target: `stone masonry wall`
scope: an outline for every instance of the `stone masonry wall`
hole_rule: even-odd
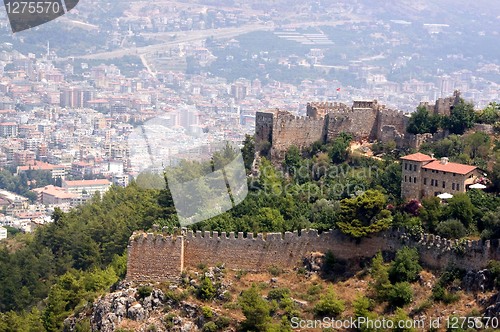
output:
[[[328,114],[327,119],[327,130],[326,139],[329,141],[336,137],[341,132],[345,132],[353,134],[354,138],[359,140],[364,139],[368,139],[372,140],[377,138],[376,133],[378,113],[379,111],[375,109],[354,109],[347,111],[339,111]]]
[[[237,237],[232,233],[219,235],[215,234],[211,236],[209,232],[188,233],[186,237],[185,254],[185,267],[195,267],[201,263],[209,265],[215,265],[219,263],[225,263],[228,268],[235,269],[243,269],[255,271],[264,271],[271,266],[276,266],[286,269],[300,266],[303,259],[308,253],[317,251],[325,253],[330,250],[339,258],[351,260],[374,256],[379,250],[384,250],[390,246],[389,237],[385,234],[379,237],[362,239],[358,244],[352,239],[337,231],[324,232],[320,234],[315,230],[303,231],[300,236],[297,232],[275,233],[265,235],[259,234],[254,238],[250,232],[247,237],[243,237],[243,233],[239,233]]]
[[[323,118],[317,119],[312,118],[295,116],[284,112],[278,112],[275,116],[273,124],[272,135],[272,149],[273,159],[280,159],[284,158],[284,154],[293,144],[299,148],[307,147],[317,141],[324,141],[324,125],[325,123]]]
[[[490,260],[500,260],[499,240],[485,241],[470,241],[462,242],[443,239],[438,236],[424,234],[420,238],[415,240],[398,230],[390,230],[356,241],[335,230],[319,234],[314,230],[303,230],[300,235],[296,232],[259,234],[255,237],[251,234],[244,238],[242,232],[237,235],[233,233],[212,234],[208,232],[189,232],[183,236],[175,237],[159,234],[134,233],[130,240],[128,262],[127,279],[132,281],[161,280],[178,281],[183,268],[194,268],[201,264],[213,266],[223,262],[229,269],[241,269],[253,271],[265,271],[272,266],[290,269],[301,265],[304,258],[311,252],[331,252],[338,258],[356,262],[373,257],[378,251],[393,252],[405,246],[418,248],[422,265],[435,270],[441,270],[452,264],[462,268],[476,270],[485,268]]]
[[[127,267],[127,279],[136,281],[157,280],[169,280],[174,281],[180,278],[183,264],[183,237],[149,233],[138,233],[134,232],[129,241]]]

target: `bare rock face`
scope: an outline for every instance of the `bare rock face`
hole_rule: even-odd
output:
[[[313,273],[316,273],[321,272],[325,257],[325,254],[318,252],[313,252],[308,255],[308,256],[304,258],[304,266],[306,270]]]
[[[123,319],[127,318],[133,321],[143,321],[147,319],[153,310],[163,305],[165,297],[162,291],[158,289],[153,289],[150,294],[141,298],[136,288],[129,288],[127,289],[119,290],[113,293],[106,295],[95,302],[92,311],[91,322],[92,330],[97,331],[110,332],[115,330]]]
[[[491,272],[486,269],[476,271],[468,271],[464,277],[462,282],[462,286],[465,291],[470,292],[483,292],[492,289],[494,280],[491,276]]]
[[[486,308],[483,316],[486,317],[495,317],[500,318],[500,292],[495,295],[491,297],[490,302],[491,304],[488,306]]]

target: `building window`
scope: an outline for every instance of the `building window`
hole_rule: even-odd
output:
[[[452,183],[452,190],[455,190],[455,183]]]
[[[404,181],[405,182],[407,182],[407,176],[405,176]]]
[[[404,169],[407,170],[407,164],[405,161],[404,165]]]
[[[417,178],[415,176],[414,178],[414,183],[416,183],[417,182]]]
[[[413,165],[413,171],[416,171],[417,168],[416,165]]]
[[[443,181],[442,184],[442,188],[446,188],[445,181]]]
[[[427,185],[427,178],[424,178],[424,185]]]
[[[456,173],[453,173],[454,178],[456,175]]]
[[[457,191],[460,190],[460,184],[457,183]]]

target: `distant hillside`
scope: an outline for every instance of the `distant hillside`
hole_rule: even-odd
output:
[[[462,0],[443,0],[439,1],[425,0],[402,0],[398,1],[386,0],[382,0],[374,2],[369,0],[359,0],[358,4],[373,12],[377,17],[384,18],[396,18],[423,21],[430,23],[447,23],[461,21],[470,23],[470,19],[476,19],[480,17],[486,17],[490,19],[494,19],[500,11],[500,2],[493,0],[480,0],[476,1]]]

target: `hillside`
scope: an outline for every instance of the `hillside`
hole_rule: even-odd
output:
[[[373,270],[367,268],[348,278],[342,278],[338,270],[334,274],[334,282],[325,277],[323,272],[304,268],[288,271],[272,269],[266,273],[256,273],[226,270],[222,267],[208,268],[202,266],[194,271],[187,271],[180,285],[164,283],[142,284],[121,284],[116,291],[106,295],[95,302],[93,308],[65,321],[66,326],[76,325],[85,320],[94,330],[103,331],[219,331],[237,331],[255,312],[242,312],[244,295],[254,286],[260,298],[254,298],[252,304],[261,316],[252,319],[261,319],[265,326],[264,331],[289,331],[292,326],[299,331],[319,331],[323,329],[307,327],[307,320],[312,321],[322,317],[317,314],[328,295],[333,294],[332,303],[339,305],[341,310],[333,316],[337,320],[348,320],[352,317],[360,317],[367,308],[372,318],[398,320],[413,319],[427,328],[433,318],[442,317],[441,330],[445,330],[445,317],[453,315],[460,317],[484,315],[485,310],[498,296],[495,291],[478,292],[478,281],[482,275],[477,275],[466,283],[455,283],[453,287],[461,290],[457,291],[454,298],[443,301],[436,300],[436,286],[440,280],[436,275],[429,271],[421,271],[417,281],[411,285],[414,296],[410,304],[404,308],[404,312],[385,302],[377,302],[370,299],[374,296],[373,286],[376,282],[373,278]],[[202,290],[213,290],[213,298],[204,298]],[[289,323],[281,317],[299,317],[303,321],[295,320]],[[207,277],[214,285],[213,289],[207,286]],[[349,330],[342,328],[337,330]]]

